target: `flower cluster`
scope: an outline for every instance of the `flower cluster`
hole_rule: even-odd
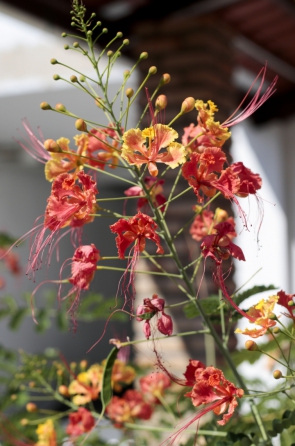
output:
[[[165,300],[160,298],[154,293],[152,299],[148,298],[144,299],[144,303],[137,308],[136,315],[136,320],[140,322],[140,321],[144,321],[143,330],[146,338],[149,339],[151,335],[151,330],[150,321],[155,315],[157,318],[157,329],[163,334],[168,336],[172,334],[173,330],[173,325],[171,317],[164,312]]]

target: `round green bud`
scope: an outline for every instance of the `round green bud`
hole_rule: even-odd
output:
[[[74,42],[73,45],[74,48],[78,48],[79,47],[79,43],[78,42]]]
[[[140,60],[147,59],[148,57],[148,53],[146,52],[142,52],[140,55]]]
[[[279,332],[281,331],[279,327],[273,327],[275,328],[271,331],[275,334],[281,333]]]
[[[87,30],[87,35],[90,36],[92,36],[92,32],[90,29],[88,32]]]
[[[117,32],[116,36],[119,38],[122,38],[123,37],[123,33],[121,32]]]
[[[130,98],[134,95],[134,90],[131,88],[127,88],[126,90],[126,94],[127,98],[131,99]]]
[[[123,73],[124,78],[127,79],[130,75],[130,70],[125,70]]]
[[[91,19],[92,18],[96,17],[96,13],[93,12],[91,15]]]
[[[103,28],[102,31],[102,33],[106,34],[107,32],[108,34],[108,29],[107,28]]]
[[[95,102],[96,106],[97,106],[102,109],[104,108],[104,101],[101,97],[97,97],[95,100]]]
[[[67,111],[65,106],[63,104],[59,103],[57,104],[56,104],[55,108],[56,110],[61,112],[65,112]]]
[[[97,21],[96,24],[97,26],[101,26],[101,21]]]
[[[80,82],[85,82],[86,80],[85,76],[83,75],[82,74],[79,78]]]
[[[156,74],[157,72],[157,68],[155,66],[151,66],[148,71],[149,74],[152,75]]]
[[[57,81],[58,79],[59,81],[60,77],[58,74],[54,74],[53,77],[53,79]]]
[[[54,58],[53,57],[50,61],[51,64],[54,65],[58,63],[58,61]]]
[[[64,49],[67,50],[69,49],[69,45],[65,44],[67,45],[64,45]]]
[[[109,50],[107,53],[107,57],[112,57],[114,53],[112,52],[114,51]]]
[[[130,42],[129,39],[124,39],[123,42],[124,45],[129,45]]]
[[[87,126],[84,120],[82,119],[78,119],[77,121],[76,119],[75,125],[76,129],[83,132],[87,131]]]
[[[47,102],[43,102],[40,104],[40,108],[43,110],[50,110],[51,108],[51,107]]]
[[[273,377],[276,379],[278,379],[282,378],[282,372],[279,370],[275,370],[273,373]]]
[[[74,83],[78,82],[78,80],[77,76],[73,75],[69,77],[71,78],[70,79],[72,83]]]
[[[295,304],[293,300],[291,300],[288,302],[288,306],[294,306]]]
[[[67,38],[67,33],[65,32],[64,31],[61,35],[61,37],[65,38],[66,36]]]
[[[71,26],[74,27],[76,25],[75,22],[71,22]]]
[[[257,345],[254,341],[250,340],[249,340],[245,342],[245,348],[249,351],[254,351],[258,350],[258,346]]]
[[[187,113],[193,110],[195,106],[195,99],[192,97],[188,97],[182,102],[181,111],[183,113]]]
[[[269,319],[273,320],[277,320],[277,317],[275,313],[270,313],[269,315]]]

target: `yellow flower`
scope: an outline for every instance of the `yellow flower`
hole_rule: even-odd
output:
[[[56,432],[55,431],[53,421],[49,418],[45,423],[41,424],[39,424],[36,430],[36,432],[38,436],[38,441],[35,446],[57,446]]]

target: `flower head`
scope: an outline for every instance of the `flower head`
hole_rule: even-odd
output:
[[[173,323],[171,317],[164,312],[165,303],[164,299],[159,298],[155,293],[151,299],[148,298],[144,299],[144,304],[138,307],[136,313],[137,317],[136,318],[137,321],[144,321],[143,330],[145,335],[148,340],[151,335],[150,321],[156,314],[157,318],[157,328],[162,334],[170,336],[173,331]]]
[[[131,422],[133,423],[135,419],[141,419],[146,420],[150,419],[152,413],[152,409],[151,405],[145,402],[142,395],[139,391],[135,390],[127,390],[122,398],[116,397],[118,396],[113,397],[106,409],[106,413],[109,418],[114,422],[116,427],[121,427],[125,423]]]
[[[57,446],[57,442],[56,431],[55,432],[53,421],[49,418],[45,423],[39,424],[36,430],[36,432],[38,436],[38,440],[35,446]]]
[[[195,210],[200,212],[195,218],[190,228],[190,233],[193,239],[197,241],[201,241],[205,236],[216,233],[215,226],[222,222],[227,222],[231,224],[234,229],[235,227],[235,222],[233,217],[229,217],[227,212],[223,209],[217,208],[214,213],[211,211],[204,209],[203,211],[201,207],[195,206]],[[236,236],[236,231],[230,232],[226,235],[232,240]]]
[[[155,207],[161,206],[160,208],[162,212],[165,210],[165,205],[166,199],[162,192],[163,192],[163,186],[164,180],[153,177],[147,176],[149,177],[145,177],[144,181],[150,197]],[[137,208],[138,210],[145,209],[148,204],[148,200],[144,191],[140,186],[133,186],[123,192],[127,196],[142,196],[138,199]]]
[[[165,374],[161,372],[154,373],[150,373],[149,375],[140,378],[140,385],[142,392],[146,395],[148,400],[152,403],[158,403],[160,402],[158,398],[159,396],[162,397],[165,389],[171,386],[171,381],[169,377]]]
[[[86,371],[79,373],[76,378],[70,384],[68,388],[68,392],[71,397],[74,404],[79,405],[83,405],[97,399],[101,391],[103,371],[103,366],[98,364],[94,364]]]
[[[276,321],[272,319],[274,309],[275,305],[279,300],[279,295],[271,296],[266,300],[262,299],[257,305],[253,306],[248,310],[247,314],[251,318],[253,323],[261,327],[262,328],[247,328],[244,330],[239,329],[239,328],[235,330],[235,333],[239,333],[247,335],[253,338],[256,338],[262,336],[266,333],[268,329],[276,325]]]
[[[85,290],[89,289],[89,285],[93,278],[96,270],[96,265],[100,257],[99,252],[96,248],[94,244],[81,246],[76,249],[72,259],[71,270],[71,277],[68,281],[80,290],[84,289]]]
[[[69,417],[69,423],[66,429],[66,433],[73,437],[77,437],[87,432],[91,431],[94,426],[95,421],[89,410],[83,407],[79,407],[77,411],[70,414]]]
[[[290,318],[294,320],[292,321],[295,321],[295,315],[293,314],[294,310],[294,302],[293,298],[295,295],[295,294],[286,294],[282,289],[281,291],[276,294],[279,296],[279,299],[277,303],[287,309],[288,313],[283,313],[285,316]]]
[[[166,125],[160,124],[155,124],[155,125],[142,131],[139,129],[131,129],[123,134],[123,139],[122,156],[130,164],[139,167],[144,164],[147,164],[150,175],[154,177],[158,175],[157,163],[163,163],[173,168],[184,162],[186,153],[184,146],[174,141],[178,136],[177,132],[173,129]],[[160,153],[163,148],[165,151]]]
[[[91,165],[99,168],[104,171],[105,166],[108,165],[113,169],[117,167],[119,160],[120,149],[120,145],[117,134],[114,128],[111,125],[109,128],[101,129],[91,129],[89,133],[86,154],[90,159],[87,160],[87,163]]]
[[[156,243],[157,249],[157,254],[163,254],[164,250],[161,245],[159,236],[156,234],[157,224],[153,220],[153,219],[145,214],[138,212],[135,216],[127,220],[125,219],[120,219],[114,224],[110,226],[111,232],[119,234],[116,238],[116,243],[118,250],[119,258],[124,259],[126,250],[134,241],[136,244],[136,246],[139,252],[142,252],[145,248],[146,243],[146,239],[149,239]]]

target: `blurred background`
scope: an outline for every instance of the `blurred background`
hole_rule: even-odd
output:
[[[141,63],[129,85],[135,89],[151,65],[157,66],[159,73],[147,84],[152,92],[162,74],[168,72],[172,82],[161,91],[168,96],[167,122],[178,113],[182,100],[189,95],[204,100],[212,99],[218,106],[220,111],[217,118],[222,122],[236,109],[261,68],[267,63],[265,87],[278,75],[277,91],[250,119],[233,128],[232,144],[226,147],[234,161],[243,161],[245,165],[262,176],[263,187],[259,194],[264,210],[262,227],[257,241],[260,219],[255,198],[240,200],[251,222],[250,232],[240,227],[239,245],[245,253],[246,263],[236,263],[231,289],[237,288],[250,279],[258,270],[263,269],[246,286],[273,284],[289,293],[295,293],[295,208],[294,204],[295,180],[293,169],[295,162],[294,142],[295,138],[295,3],[291,0],[184,0],[160,6],[155,0],[84,0],[88,11],[97,13],[97,17],[110,32],[99,42],[104,45],[120,30],[131,42],[118,62],[111,81],[111,87],[115,92],[122,81],[122,72],[133,65],[143,50],[149,52],[149,58]],[[103,122],[102,114],[98,108],[67,83],[52,81],[52,74],[57,73],[69,79],[73,71],[49,63],[54,58],[85,73],[90,73],[85,58],[63,48],[64,43],[72,43],[73,39],[60,37],[61,31],[71,32],[68,0],[8,0],[0,3],[0,231],[6,231],[17,239],[31,229],[37,217],[43,214],[51,185],[44,180],[43,167],[24,152],[16,140],[24,141],[25,133],[21,122],[25,117],[36,134],[41,127],[45,139],[66,136],[72,141],[75,134],[74,120],[39,108],[41,101],[48,101],[52,106],[61,101],[70,110],[83,118]],[[103,323],[79,324],[77,336],[70,332],[60,333],[53,327],[46,335],[36,336],[30,317],[15,334],[9,332],[5,320],[0,325],[1,342],[7,347],[39,351],[50,345],[66,350],[69,361],[83,354],[100,335]],[[109,222],[97,223],[86,228],[84,241],[96,243],[101,253],[116,254],[114,238],[107,230]],[[106,274],[97,275],[91,288],[107,296],[115,296],[120,275]],[[92,359],[102,359],[109,348],[106,342],[118,332],[125,336],[130,334],[129,324],[110,324],[104,344],[91,352]],[[21,276],[16,280],[7,275],[5,291],[20,299],[25,291],[31,291],[37,286]],[[120,195],[120,184],[100,175],[98,185],[100,196]],[[186,210],[195,204],[193,195],[180,203],[177,209],[171,210],[170,218],[181,215],[187,220]],[[45,267],[38,277],[38,281],[58,278],[60,267],[53,262],[49,272]],[[169,293],[170,302],[179,301],[178,293],[164,279],[156,282],[159,289]],[[184,126],[196,121],[193,113],[176,122],[176,127],[180,135]],[[188,239],[177,247],[185,259],[194,242]],[[24,266],[27,262],[29,241],[17,249]],[[202,295],[217,291],[209,273]],[[72,255],[71,243],[65,241],[63,247],[66,258]],[[178,317],[179,331],[187,326],[187,319]],[[187,344],[190,355],[196,357],[196,345]],[[136,122],[137,109],[135,108],[128,124]],[[146,102],[144,95],[138,105],[138,111]],[[145,285],[140,284],[145,298]],[[42,299],[42,288],[37,293]]]

